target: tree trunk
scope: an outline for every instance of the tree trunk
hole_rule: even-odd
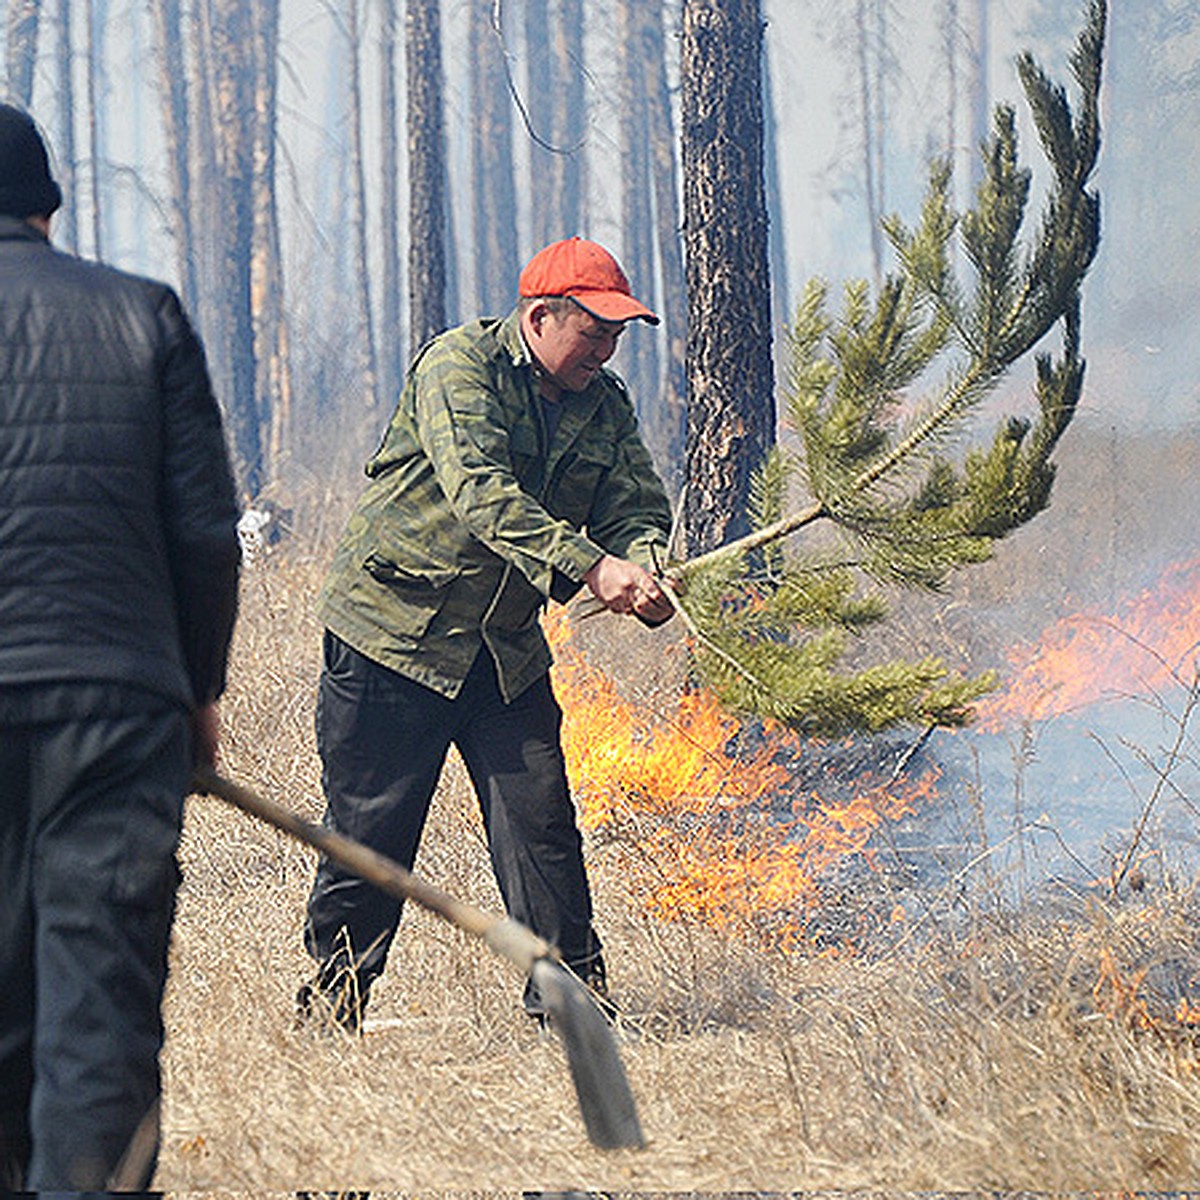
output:
[[[264,458],[264,483],[277,479],[290,437],[292,391],[276,186],[277,104],[278,82],[279,0],[257,0],[252,8],[254,22],[255,118],[253,156],[254,222],[252,276],[252,312],[255,324],[256,401],[258,406],[260,439],[266,443]]]
[[[647,90],[648,24],[658,17],[656,0],[621,0],[617,12],[617,39],[624,52],[621,59],[620,90],[621,119],[620,127],[622,262],[628,274],[642,294],[654,300],[654,228],[651,199],[649,138],[647,117],[650,101]],[[648,434],[656,461],[663,461],[664,447],[657,445],[655,431],[658,402],[658,361],[656,351],[657,330],[633,321],[622,342],[622,372],[629,386],[640,419]]]
[[[177,269],[184,304],[191,314],[198,313],[198,288],[191,206],[190,128],[179,0],[151,0],[151,14],[155,34],[162,122],[170,190],[168,205],[169,222],[176,253]]]
[[[477,1],[471,5],[469,36],[472,128],[471,141],[472,183],[474,203],[475,298],[478,314],[501,315],[509,309],[515,294],[518,269],[517,215],[513,163],[511,106],[500,39],[492,25],[493,5]]]
[[[76,190],[77,168],[77,148],[75,136],[75,105],[73,75],[71,0],[59,0],[56,43],[58,108],[60,130],[57,145],[58,153],[55,169],[66,200],[58,218],[58,240],[68,251],[77,252],[79,248],[79,226]]]
[[[410,339],[413,352],[446,327],[446,231],[445,220],[447,209],[445,163],[446,154],[443,122],[440,0],[408,0],[406,7],[407,120],[409,168],[409,301]]]
[[[561,224],[557,205],[544,196],[546,179],[551,179],[556,168],[554,160],[562,151],[557,141],[556,114],[559,104],[553,85],[550,45],[550,16],[548,0],[524,0],[524,32],[527,69],[525,94],[527,111],[532,131],[529,149],[530,238],[533,252],[569,234]]]
[[[552,47],[553,62],[552,77],[556,119],[553,142],[562,151],[553,157],[546,201],[553,215],[550,225],[564,237],[587,234],[589,223],[587,200],[587,163],[584,148],[587,127],[583,0],[559,0],[559,16]]]
[[[659,276],[661,282],[656,309],[663,321],[656,333],[665,363],[661,379],[661,398],[654,415],[652,442],[658,446],[658,465],[673,494],[678,493],[684,458],[686,374],[685,365],[686,311],[681,223],[678,193],[679,168],[671,96],[666,67],[666,44],[661,6],[655,5],[644,28],[646,87]]]
[[[254,251],[254,132],[255,128],[254,27],[251,10],[255,0],[211,0],[209,30],[211,58],[216,178],[209,180],[209,187],[223,183],[209,233],[217,239],[219,287],[213,287],[212,302],[222,310],[221,332],[226,340],[230,386],[226,401],[238,477],[243,494],[250,499],[260,492],[266,480],[260,433],[262,422],[256,399],[256,363],[251,274]]]
[[[989,33],[987,0],[967,0],[967,49],[968,61],[967,80],[968,98],[967,109],[970,126],[967,141],[970,157],[968,177],[971,195],[970,204],[974,204],[974,194],[983,177],[983,167],[980,150],[989,137],[991,129],[989,63]]]
[[[784,204],[779,174],[778,135],[771,74],[768,54],[763,54],[764,150],[764,171],[766,204],[768,219],[768,252],[772,299],[771,309],[773,334],[790,325],[788,274],[783,220]],[[776,378],[784,376],[787,370],[785,358],[787,352],[786,341],[780,338],[775,347]]]
[[[85,7],[86,31],[86,62],[87,106],[89,141],[89,183],[91,207],[92,253],[96,260],[102,261],[104,257],[104,246],[101,195],[101,182],[102,150],[100,104],[101,47],[103,43],[101,24],[102,15],[97,13],[96,0],[87,0]]]
[[[763,26],[760,0],[685,0],[681,65],[686,268],[689,303],[688,362],[688,411],[685,525],[689,553],[700,553],[747,531],[751,477],[775,439],[774,381],[771,354],[771,312],[763,170],[762,55]]]
[[[942,151],[953,162],[956,154],[957,140],[959,46],[961,38],[959,8],[959,0],[941,0],[938,12],[938,25],[941,54],[944,63],[946,83],[946,107],[944,115],[944,147]]]
[[[223,326],[224,314],[213,295],[219,275],[220,241],[226,186],[217,165],[214,85],[210,75],[213,52],[211,0],[182,0],[190,8],[193,34],[188,46],[185,60],[189,83],[188,130],[190,185],[187,190],[189,218],[193,239],[191,245],[182,247],[182,254],[192,254],[197,283],[197,315],[209,317],[213,327],[206,340],[220,386],[217,394],[224,399],[229,396],[227,343]]]
[[[875,0],[856,0],[854,39],[856,64],[858,76],[860,144],[866,212],[873,278],[878,285],[882,275],[883,237],[881,222],[884,206],[884,184],[882,164],[883,136],[880,119],[883,84],[879,62],[878,31],[875,19]]]
[[[13,102],[27,110],[31,108],[34,72],[36,66],[38,30],[41,5],[39,0],[9,0],[6,15],[6,61],[7,89]]]
[[[350,137],[350,182],[351,238],[354,256],[353,270],[359,325],[359,351],[365,404],[368,412],[380,416],[376,346],[370,288],[363,145],[363,111],[360,60],[362,49],[358,15],[358,0],[345,0],[344,11],[345,30],[349,45],[349,108],[347,119]]]
[[[380,311],[382,327],[379,348],[380,393],[384,406],[390,406],[395,399],[402,374],[405,355],[401,324],[401,291],[399,237],[399,150],[396,54],[398,12],[396,0],[381,0],[380,66],[380,224],[381,290]]]

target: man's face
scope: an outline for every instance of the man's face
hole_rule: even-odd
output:
[[[531,348],[551,382],[564,391],[577,392],[585,390],[615,351],[625,323],[600,320],[573,303],[563,312],[556,314],[547,307],[532,313],[533,335]]]

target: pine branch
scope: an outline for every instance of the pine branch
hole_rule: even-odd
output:
[[[790,331],[789,418],[803,439],[803,458],[772,454],[759,474],[751,502],[753,533],[669,568],[694,633],[697,662],[726,703],[812,731],[883,728],[898,722],[957,724],[969,719],[972,702],[994,685],[994,676],[960,679],[935,658],[838,671],[850,635],[888,617],[881,595],[859,594],[850,562],[876,582],[938,588],[950,573],[988,558],[995,542],[1040,513],[1048,504],[1056,472],[1051,456],[1077,410],[1084,374],[1080,351],[1080,288],[1099,246],[1099,199],[1088,188],[1100,144],[1098,100],[1106,15],[1105,0],[1093,0],[1071,64],[1081,97],[1074,116],[1065,89],[1049,79],[1029,54],[1021,56],[1017,70],[1055,180],[1030,248],[1022,240],[1032,172],[1020,165],[1013,109],[998,105],[973,208],[959,216],[952,212],[949,164],[932,163],[920,221],[912,231],[894,216],[884,224],[897,264],[872,297],[866,282],[847,285],[840,318],[827,315],[828,288],[821,280],[809,282]],[[944,452],[1011,367],[1057,327],[1062,329],[1060,356],[1036,356],[1037,419],[1005,419],[986,448],[971,447],[957,464]],[[795,555],[787,539],[820,523],[859,549],[853,554]],[[782,516],[790,478],[800,474],[810,499],[796,511]],[[944,359],[943,380],[920,405],[908,396]],[[956,234],[972,273],[966,285],[956,276],[950,248]]]

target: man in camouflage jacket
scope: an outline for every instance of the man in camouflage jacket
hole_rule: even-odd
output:
[[[328,825],[411,867],[434,788],[451,743],[459,748],[479,798],[497,881],[509,913],[561,949],[566,962],[601,992],[604,971],[560,742],[561,713],[549,686],[550,653],[538,620],[547,599],[566,601],[584,585],[609,609],[657,625],[673,611],[652,570],[664,557],[672,517],[621,381],[603,368],[628,320],[658,318],[635,299],[616,260],[597,244],[574,238],[548,246],[521,273],[519,307],[504,320],[477,320],[433,339],[417,356],[379,451],[365,468],[370,481],[347,524],[317,607],[326,629],[317,718]],[[381,971],[400,915],[400,904],[323,859],[309,901],[304,941],[319,967],[315,983],[300,990],[302,1014],[319,998],[333,1018],[356,1030],[368,990]],[[538,998],[529,991],[525,1006],[536,1014]]]

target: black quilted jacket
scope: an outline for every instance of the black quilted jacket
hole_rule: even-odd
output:
[[[238,556],[236,503],[217,405],[211,393],[203,352],[173,292],[166,286],[60,253],[28,223],[0,215],[0,702],[0,711],[12,712],[14,698],[68,695],[72,684],[124,684],[188,707],[215,699],[223,689],[228,644],[236,606]]]

